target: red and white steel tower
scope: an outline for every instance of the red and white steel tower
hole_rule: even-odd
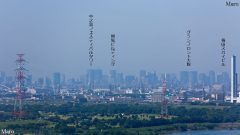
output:
[[[167,103],[168,105],[168,100],[166,99],[167,89],[166,76],[165,74],[165,78],[163,82],[162,88],[162,92],[161,96],[162,94],[161,101],[161,117],[168,117],[168,108]]]
[[[16,118],[22,118],[24,114],[23,107],[23,102],[25,94],[25,88],[24,81],[25,83],[25,78],[24,74],[26,70],[24,67],[25,62],[26,62],[23,58],[24,54],[17,54],[18,57],[16,61],[17,69],[15,70],[16,72],[16,94],[14,106],[13,115]]]

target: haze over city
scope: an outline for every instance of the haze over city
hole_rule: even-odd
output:
[[[240,40],[239,36],[240,30],[240,0],[92,0],[0,0],[0,134],[8,135],[13,134],[35,134],[42,135],[46,134],[53,135],[57,134],[106,135],[150,135],[154,134],[175,135],[232,135],[240,134],[240,87],[239,82],[240,64]]]
[[[239,63],[240,56],[237,50],[240,50],[239,28],[240,20],[240,9],[235,7],[226,7],[226,1],[220,0],[207,0],[195,1],[183,0],[179,1],[155,0],[150,1],[146,0],[124,0],[118,1],[104,0],[80,1],[74,0],[70,1],[58,0],[47,1],[49,0],[33,1],[28,0],[22,1],[2,1],[0,3],[0,59],[1,63],[0,70],[5,71],[9,74],[14,74],[16,53],[24,53],[27,61],[27,67],[30,73],[36,76],[52,75],[53,72],[58,71],[67,75],[75,77],[86,72],[86,70],[90,68],[88,58],[89,38],[89,14],[94,14],[94,61],[93,68],[100,68],[107,72],[111,69],[110,64],[110,34],[116,34],[116,69],[122,72],[133,74],[138,74],[139,70],[144,69],[161,73],[177,73],[182,70],[196,70],[200,72],[207,72],[212,69],[217,72],[224,71],[230,71],[230,56],[234,53],[237,57],[237,63]],[[187,68],[186,63],[187,52],[186,47],[186,31],[191,29],[191,44],[192,50],[191,54],[192,66]],[[221,38],[226,38],[226,67],[221,66]]]

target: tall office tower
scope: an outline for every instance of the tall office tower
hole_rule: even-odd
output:
[[[44,78],[40,77],[39,79],[38,77],[37,83],[37,87],[42,88],[44,84]]]
[[[53,82],[55,87],[59,87],[61,83],[61,76],[60,72],[55,72],[53,75]]]
[[[189,85],[192,87],[196,86],[198,83],[198,72],[196,71],[190,71],[189,74]]]
[[[32,84],[32,75],[27,75],[26,78],[26,84],[29,88]]]
[[[0,83],[3,83],[5,79],[6,75],[5,72],[0,72],[1,76],[0,77]]]
[[[94,76],[93,81],[94,79],[94,84],[95,88],[102,88],[103,80],[102,81],[103,77],[103,73],[102,69],[95,69],[94,72]]]
[[[87,72],[87,77],[86,75],[87,81],[87,85],[89,90],[95,89],[94,88],[94,70],[93,69],[89,69]]]
[[[123,73],[117,73],[117,78],[116,76],[117,81],[116,81],[118,86],[122,86],[124,82],[124,78]]]
[[[230,80],[231,80],[228,73],[226,72],[222,72],[221,74],[217,75],[217,83],[226,85],[227,87],[229,83],[230,85]]]
[[[56,72],[54,73],[53,74],[53,80],[54,90],[53,88],[54,95],[59,95],[60,94],[61,82],[61,76],[60,72]]]
[[[206,74],[205,73],[201,73],[200,72],[199,77],[198,81],[199,79],[199,84],[203,85],[204,86],[208,84],[207,80],[208,82],[208,78]]]
[[[181,71],[180,74],[180,84],[184,87],[188,87],[189,81],[189,75],[188,71]]]
[[[51,79],[49,77],[45,77],[45,87],[49,88],[50,86],[51,88],[52,83]]]
[[[126,75],[125,77],[125,81],[124,81],[127,88],[134,88],[135,86],[135,80],[136,80],[135,76],[131,75]]]
[[[147,83],[150,87],[156,87],[158,80],[158,78],[156,72],[155,71],[153,72],[148,72],[146,77]]]
[[[139,74],[141,79],[145,79],[147,72],[144,70],[140,70]]]
[[[210,85],[213,85],[216,81],[215,72],[214,71],[210,71],[209,73],[209,77]]]
[[[66,76],[63,74],[61,77],[61,83],[60,81],[61,85],[65,85],[66,83]]]
[[[234,98],[237,97],[237,80],[236,65],[236,56],[233,55],[231,58],[231,102],[233,103],[234,102]]]
[[[116,83],[117,71],[115,70],[111,70],[110,73],[110,77],[108,78],[110,78],[109,83],[110,85],[109,84],[110,90],[116,90]]]
[[[86,75],[88,88],[90,90],[92,90],[96,88],[100,88],[101,84],[102,86],[103,79],[102,81],[103,77],[103,71],[100,69],[89,69],[87,72],[87,77]]]

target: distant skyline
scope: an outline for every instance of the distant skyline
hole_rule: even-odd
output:
[[[183,0],[179,1],[167,0],[120,0],[116,1],[108,0],[73,0],[69,1],[61,0],[46,0],[36,1],[26,0],[22,1],[12,0],[12,1],[0,0],[0,71],[5,71],[9,74],[14,74],[16,53],[25,53],[25,58],[28,62],[26,66],[29,70],[29,74],[40,77],[51,76],[53,72],[59,72],[63,73],[68,77],[77,77],[85,72],[90,68],[88,59],[89,37],[89,14],[94,14],[94,57],[93,68],[99,68],[105,71],[111,70],[110,61],[111,63],[110,39],[111,34],[116,34],[116,65],[115,69],[124,73],[138,75],[140,69],[144,69],[148,71],[155,71],[158,73],[177,73],[184,70],[196,70],[199,72],[208,72],[212,70],[219,72],[225,71],[230,72],[230,67],[231,55],[236,55],[236,60],[237,66],[240,62],[240,40],[239,36],[240,32],[240,7],[227,7],[225,0],[203,0],[199,1]],[[190,29],[191,31],[191,44],[192,50],[191,54],[192,66],[187,68],[186,64],[187,55],[186,44],[187,39],[186,31]],[[226,38],[226,67],[221,67],[221,39]]]

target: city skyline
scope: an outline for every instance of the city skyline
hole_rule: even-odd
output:
[[[99,84],[104,82],[104,87],[108,88],[109,85],[115,84],[120,84],[132,82],[135,79],[137,86],[143,82],[140,82],[144,80],[146,81],[155,87],[161,85],[162,81],[167,81],[167,85],[178,85],[185,88],[190,87],[194,87],[200,85],[205,85],[205,86],[217,84],[223,84],[230,85],[230,76],[227,72],[217,73],[213,71],[209,71],[208,73],[204,73],[196,71],[181,71],[178,73],[165,73],[157,74],[159,73],[143,70],[139,71],[138,75],[128,74],[119,71],[113,70],[107,74],[101,69],[90,69],[84,74],[82,74],[75,78],[66,76],[64,73],[56,72],[52,73],[51,76],[45,76],[37,77],[33,75],[29,74],[25,74],[25,81],[28,86],[35,86],[40,84],[43,85],[49,85],[53,86],[58,87],[70,81],[75,81],[80,82],[86,86],[91,82],[93,83]],[[15,80],[15,76],[12,76],[4,72],[0,72],[0,83],[9,85],[14,86]]]
[[[239,35],[240,31],[240,0],[138,0],[20,0],[0,0],[0,130],[1,134],[63,134],[104,135],[167,134],[171,135],[194,134],[240,134],[240,87],[239,83],[240,43]]]
[[[142,76],[141,75],[141,71],[145,71],[147,73],[156,73],[156,75],[160,76],[166,74],[173,74],[180,78],[182,72],[189,72],[187,73],[197,72],[199,74],[211,74],[212,72],[216,75],[214,76],[224,73],[226,73],[230,75],[231,72],[226,71],[218,72],[213,70],[205,71],[207,72],[202,72],[195,70],[182,70],[174,72],[157,72],[153,70],[151,70],[141,69],[133,73],[129,73],[114,69],[106,70],[99,68],[93,68],[89,69],[85,70],[87,71],[82,71],[82,73],[75,74],[77,75],[75,76],[70,76],[66,75],[66,73],[58,71],[53,71],[52,73],[45,75],[37,75],[33,74],[28,71],[26,71],[26,76],[31,76],[35,78],[33,79],[43,78],[47,77],[48,78],[54,76],[55,73],[60,73],[62,77],[63,76],[64,76],[69,79],[73,78],[77,78],[76,79],[82,76],[87,74],[90,70],[97,71],[101,70],[100,71],[105,75],[109,75],[110,77],[111,72],[114,71],[118,73],[121,73],[125,75],[130,75],[138,77]],[[0,71],[0,73],[2,73],[8,76],[15,76],[15,73],[13,69],[13,73],[9,73],[5,71]]]
[[[234,54],[236,57],[240,57],[237,51],[240,49],[240,42],[237,34],[240,29],[238,25],[240,22],[239,8],[226,6],[226,1],[221,0],[192,2],[185,0],[180,2],[166,1],[148,1],[144,0],[136,1],[123,1],[113,2],[106,0],[99,2],[94,0],[95,4],[88,1],[73,1],[66,3],[63,1],[45,1],[38,2],[0,1],[0,14],[1,18],[0,25],[0,58],[1,64],[0,71],[5,71],[10,74],[14,74],[15,64],[15,53],[24,53],[27,61],[27,66],[29,73],[36,76],[49,75],[56,71],[62,72],[71,77],[75,77],[85,72],[90,68],[88,59],[89,35],[88,19],[89,14],[94,14],[94,57],[93,68],[99,68],[108,71],[112,70],[111,65],[110,34],[116,34],[116,64],[115,69],[130,74],[138,74],[139,70],[144,69],[161,73],[175,73],[184,70],[206,72],[213,70],[217,72],[225,71],[230,72],[230,56]],[[187,36],[186,34],[187,30],[191,30],[191,58],[192,64],[189,68],[186,65],[187,52],[186,47]],[[226,38],[226,54],[225,56],[226,66],[221,66],[221,39]],[[214,10],[211,9],[214,5]]]

